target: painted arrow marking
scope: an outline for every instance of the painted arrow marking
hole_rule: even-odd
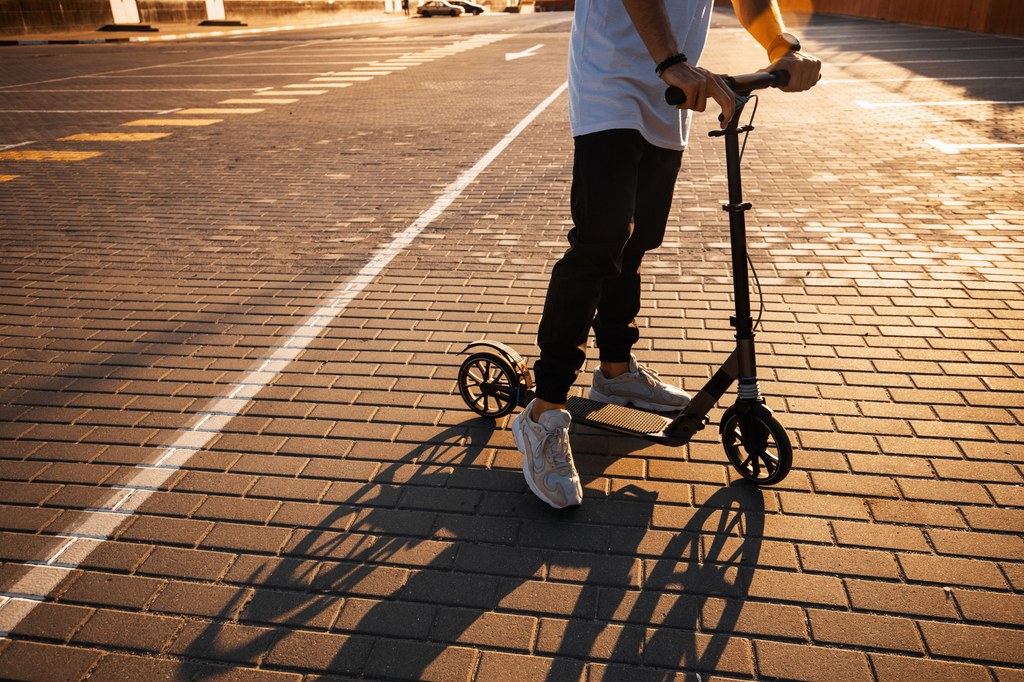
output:
[[[538,50],[544,46],[543,44],[537,44],[521,52],[510,53],[506,53],[505,56],[506,61],[509,61],[525,57],[533,56],[536,52]]]

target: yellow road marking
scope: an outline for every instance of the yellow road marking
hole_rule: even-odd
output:
[[[280,96],[303,95],[316,95],[325,94],[327,90],[314,90],[309,90],[276,91],[267,91],[255,93],[258,96]]]
[[[13,180],[19,176],[13,175],[0,175],[0,182],[7,182]]]
[[[184,127],[193,126],[203,126],[210,125],[222,122],[222,119],[182,119],[161,118],[157,119],[139,119],[121,124],[128,126],[180,126]]]
[[[261,112],[265,110],[261,108],[191,108],[174,112],[179,115],[199,115],[244,114],[253,114]]]
[[[169,136],[171,133],[123,133],[112,132],[108,133],[84,133],[58,138],[59,141],[125,141],[129,142],[154,140]]]
[[[79,152],[44,150],[19,150],[17,151],[6,151],[0,152],[0,160],[21,161],[76,161],[89,159],[102,155],[103,152]]]
[[[267,98],[265,99],[229,99],[220,101],[221,104],[291,104],[300,100],[293,98],[289,98],[273,99]]]

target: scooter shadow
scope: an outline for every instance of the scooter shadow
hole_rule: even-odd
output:
[[[191,629],[186,642],[175,643],[174,652],[184,657],[181,673],[191,679],[210,679],[220,670],[210,664],[264,660],[269,666],[362,677],[424,679],[467,653],[455,643],[483,638],[496,619],[538,608],[531,595],[561,595],[542,626],[542,653],[554,662],[546,679],[580,679],[592,662],[624,661],[656,674],[669,670],[715,671],[724,658],[731,658],[731,642],[760,552],[765,508],[760,491],[741,482],[721,489],[699,506],[674,505],[687,517],[681,528],[667,532],[650,530],[660,493],[631,482],[604,499],[591,500],[599,515],[553,515],[534,504],[520,472],[490,468],[494,421],[475,418],[451,427],[383,465],[369,482],[344,486],[344,498],[318,507],[325,515],[312,527],[299,528],[279,556],[250,561],[252,570],[232,580],[248,587],[213,620]],[[312,656],[302,653],[321,640],[335,645]],[[621,454],[630,439],[617,437],[608,454]],[[520,506],[521,515],[503,513],[509,505]],[[496,646],[512,646],[514,632]],[[610,645],[610,654],[593,653]]]

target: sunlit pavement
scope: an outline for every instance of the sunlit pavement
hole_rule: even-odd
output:
[[[793,28],[827,65],[821,85],[806,94],[762,93],[743,160],[750,247],[764,302],[758,345],[762,389],[795,446],[793,471],[779,485],[761,490],[739,481],[723,454],[717,425],[728,397],[693,443],[677,450],[579,427],[571,436],[586,495],[580,509],[555,513],[528,492],[507,424],[470,413],[455,389],[462,348],[485,335],[535,358],[533,340],[549,267],[565,247],[571,151],[563,84],[569,14],[433,18],[149,44],[4,46],[0,66],[0,627],[0,679],[590,679],[1020,680],[1024,576],[1021,399],[1023,100],[1020,39],[825,16]],[[665,244],[644,263],[648,282],[638,357],[695,392],[732,348],[723,153],[705,113],[694,124]],[[705,66],[734,74],[764,66],[761,52],[727,14],[716,18]]]

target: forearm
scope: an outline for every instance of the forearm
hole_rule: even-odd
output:
[[[668,16],[664,0],[623,0],[623,4],[641,38],[656,65],[668,58],[680,52],[679,47]]]
[[[778,7],[777,0],[732,0],[733,7],[740,22],[752,37],[767,50],[775,38],[786,31],[785,26]]]
[[[779,87],[784,91],[795,92],[806,90],[814,86],[820,78],[821,63],[816,58],[802,51],[799,41],[787,33],[778,5],[778,0],[732,0],[738,19],[744,27],[765,49],[771,63],[771,68],[789,73],[788,83]]]
[[[681,89],[685,95],[685,104],[679,107],[704,112],[708,99],[712,99],[722,107],[724,122],[731,120],[735,99],[721,77],[688,63],[681,53],[681,48],[674,33],[666,6],[666,0],[622,0],[625,9],[657,68],[652,68],[665,83]]]

